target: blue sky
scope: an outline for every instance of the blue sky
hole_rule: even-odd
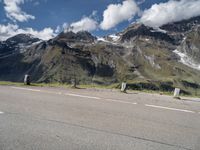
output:
[[[149,22],[149,19],[154,15],[152,11],[144,11],[151,9],[153,5],[156,9],[161,10],[160,6],[164,7],[167,9],[173,9],[180,5],[188,7],[188,0],[180,0],[184,3],[177,2],[176,0],[170,0],[175,2],[170,4],[168,0],[55,0],[0,0],[0,33],[5,36],[2,39],[15,33],[9,33],[5,31],[10,29],[18,31],[16,33],[24,31],[32,31],[30,32],[37,35],[46,28],[48,28],[48,32],[55,36],[56,34],[66,28],[73,27],[80,27],[80,22],[82,19],[87,22],[89,26],[85,29],[93,33],[94,35],[101,36],[121,31],[137,19],[143,18],[144,23],[157,26],[156,17],[153,21]],[[199,10],[192,13],[190,17],[200,14]],[[109,23],[109,16],[117,19],[110,23]],[[196,5],[198,4],[199,0],[190,0]],[[116,9],[122,9],[121,14],[117,14]],[[178,16],[170,21],[175,21],[180,16]],[[164,16],[166,16],[166,12],[161,12]],[[165,19],[164,23],[169,21]],[[133,13],[128,14],[131,10]],[[127,4],[124,2],[127,1]],[[107,10],[107,13],[104,12]],[[119,15],[119,18],[116,16]]]

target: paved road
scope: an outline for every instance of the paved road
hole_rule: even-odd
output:
[[[136,93],[123,94],[115,91],[103,91],[83,89],[76,90],[59,88],[25,87],[0,86],[0,150],[200,150],[200,101],[196,99],[175,100],[171,97],[152,94]]]

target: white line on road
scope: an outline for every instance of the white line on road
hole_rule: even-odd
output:
[[[127,104],[137,105],[137,103],[130,102],[118,100],[110,99],[102,99],[105,101],[115,102]]]
[[[100,99],[102,98],[96,97],[88,96],[76,94],[69,93],[65,93],[64,95],[69,96],[79,97],[83,98],[96,99]]]
[[[193,111],[182,109],[173,108],[161,106],[153,105],[145,104],[145,106],[155,108],[157,108],[169,110],[177,111],[191,113],[196,113]]]
[[[38,91],[44,93],[53,94],[62,95],[62,93],[60,92],[56,92],[44,91],[40,90],[42,91]]]
[[[129,102],[118,100],[110,99],[106,99],[98,97],[87,96],[83,95],[74,94],[68,93],[66,93],[63,95],[72,96],[84,98],[95,99],[105,101],[114,102],[128,104],[136,105],[138,103]]]
[[[5,113],[0,111],[0,114],[4,114]]]
[[[109,99],[91,96],[76,94],[70,93],[66,93],[63,95],[70,96],[84,98],[93,99],[107,101],[112,102],[116,102],[126,104],[136,105],[137,103],[130,102],[119,100]],[[26,88],[16,87],[12,87],[12,88],[21,90],[25,90],[37,92],[41,92],[53,94],[57,94],[61,95],[63,93],[59,92],[53,92],[41,90]]]
[[[138,104],[134,102],[130,102],[119,100],[111,99],[96,97],[84,95],[75,94],[71,93],[63,93],[65,94],[63,95],[70,96],[83,98],[94,99],[104,101],[106,101],[120,103],[133,105],[137,105]],[[194,111],[182,109],[173,108],[161,106],[153,105],[145,104],[146,107],[150,107],[154,108],[163,109],[177,111],[191,113],[195,113]],[[22,90],[32,91],[37,92],[41,92],[55,94],[60,94],[58,95],[64,94],[60,92],[52,92],[40,90],[27,88],[16,87],[12,87],[12,88]],[[200,115],[200,112],[199,113]]]
[[[22,90],[32,91],[36,92],[40,92],[42,90],[33,89],[27,88],[15,87],[10,87],[12,88]]]
[[[137,103],[129,102],[118,100],[110,99],[106,99],[98,97],[95,97],[82,95],[69,93],[65,93],[64,95],[69,96],[79,97],[84,98],[95,99],[105,101],[114,102],[128,104],[137,105]]]

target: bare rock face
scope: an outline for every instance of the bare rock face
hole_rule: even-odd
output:
[[[168,34],[154,29],[146,26],[142,24],[136,24],[130,27],[126,30],[123,33],[121,39],[121,41],[125,41],[130,40],[135,37],[147,37],[152,38],[156,40],[164,41],[175,44],[175,38],[174,40],[172,36],[171,38]]]
[[[19,34],[15,36],[7,39],[6,42],[9,44],[20,44],[18,43],[24,44],[22,43],[27,44],[31,44],[39,41],[41,40],[29,34]]]
[[[190,19],[177,22],[173,23],[167,24],[161,27],[161,29],[171,32],[180,33],[185,33],[189,31],[194,27],[195,27],[195,26],[200,24],[200,16],[196,17]]]
[[[26,47],[31,45],[32,44],[40,41],[40,39],[36,38],[31,35],[25,34],[19,34],[15,36],[7,39],[6,41],[1,41],[0,44],[0,54],[3,55],[9,53],[7,54],[19,52],[21,51],[19,50],[26,49]]]
[[[62,40],[68,42],[94,42],[96,39],[96,37],[95,37],[88,32],[86,31],[82,31],[75,33],[71,31],[67,32],[63,32],[58,35],[55,39],[56,40]]]
[[[181,45],[181,47],[180,51],[184,52],[186,54],[190,57],[195,61],[200,64],[200,26],[196,26],[198,27],[193,28],[191,32],[189,32]]]

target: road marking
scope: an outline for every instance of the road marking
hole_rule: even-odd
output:
[[[0,114],[4,114],[5,113],[0,111]]]
[[[44,91],[40,90],[42,91],[38,91],[44,93],[53,94],[62,95],[62,93],[60,92],[56,92]]]
[[[64,93],[65,94],[63,95],[70,96],[71,96],[83,98],[93,99],[105,101],[114,102],[126,104],[136,105],[138,104],[134,102],[130,102],[119,100],[111,99],[96,97],[84,95],[75,94],[71,93]],[[193,111],[182,109],[173,108],[161,106],[153,105],[145,104],[146,107],[149,107],[163,109],[177,111],[191,113],[196,113]],[[63,93],[59,92],[53,92],[40,90],[28,88],[14,87],[10,87],[12,88],[22,90],[32,91],[37,92],[41,92],[55,94],[62,95]],[[1,113],[0,111],[0,114],[4,113],[3,112]],[[199,113],[200,115],[200,112]]]
[[[115,102],[127,104],[136,105],[137,103],[123,101],[119,100],[109,99],[105,99],[103,98],[90,96],[77,94],[70,93],[66,93],[63,95],[70,96],[85,98],[92,99],[101,100],[113,102]],[[26,88],[16,87],[12,87],[12,88],[21,90],[25,90],[37,92],[41,92],[53,94],[57,94],[61,95],[63,93],[59,92],[53,92],[41,90]]]
[[[121,103],[128,104],[136,105],[137,103],[128,102],[119,100],[110,99],[106,99],[98,97],[95,97],[82,95],[69,93],[65,93],[64,95],[69,96],[79,97],[84,98],[95,99],[104,101],[115,102]]]
[[[161,106],[153,105],[145,104],[145,106],[150,107],[163,109],[177,111],[191,113],[196,113],[193,111],[182,109],[173,108]]]
[[[22,90],[32,91],[37,92],[47,93],[52,94],[62,95],[62,93],[60,92],[52,92],[43,90],[33,89],[28,88],[14,87],[10,87],[12,88]]]
[[[42,90],[33,89],[27,88],[15,87],[10,87],[12,88],[22,90],[32,91],[36,92],[40,92]]]
[[[115,102],[127,104],[137,105],[137,103],[130,102],[118,100],[110,99],[101,99],[105,101]]]
[[[83,98],[96,99],[100,99],[102,98],[96,97],[88,96],[76,94],[69,93],[65,93],[64,95],[69,96],[79,97]]]

